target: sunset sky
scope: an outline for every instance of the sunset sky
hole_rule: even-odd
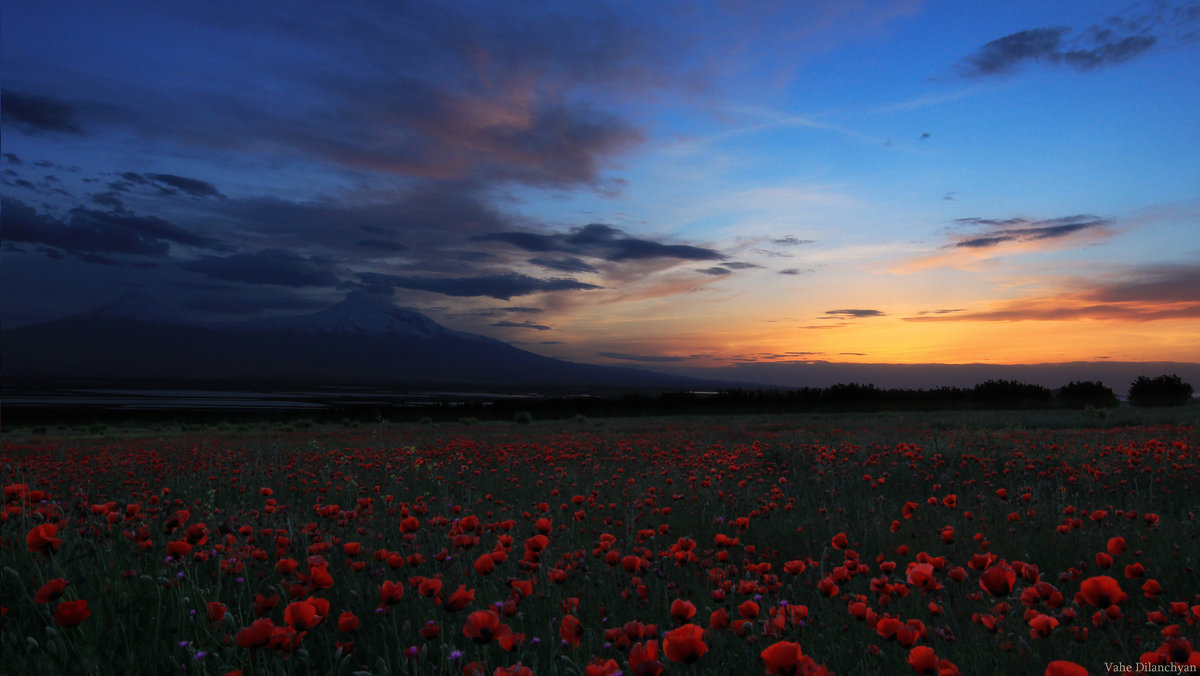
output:
[[[312,312],[362,288],[454,328],[489,335],[545,355],[585,362],[659,367],[726,366],[752,362],[1027,363],[1078,361],[1200,361],[1200,2],[783,2],[741,3],[312,2],[94,3],[6,0],[2,26],[2,321],[7,329],[79,313],[133,290],[150,294],[199,322]]]

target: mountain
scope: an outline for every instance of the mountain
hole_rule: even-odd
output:
[[[274,382],[341,384],[379,384],[453,387],[486,385],[532,387],[681,388],[713,385],[699,380],[635,369],[574,363],[545,357],[488,337],[449,329],[413,310],[396,307],[384,299],[357,291],[335,306],[311,314],[216,325],[191,324],[149,297],[132,293],[95,310],[64,319],[0,332],[0,367],[5,377],[119,380]]]

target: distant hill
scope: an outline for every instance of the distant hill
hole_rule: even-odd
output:
[[[485,385],[545,387],[682,388],[713,385],[700,380],[631,368],[588,365],[544,357],[485,336],[452,330],[413,310],[398,307],[379,297],[356,291],[334,306],[312,314],[205,326],[182,319],[172,310],[142,294],[129,294],[95,310],[64,319],[0,332],[0,369],[6,377],[109,380],[201,380],[348,384]]]

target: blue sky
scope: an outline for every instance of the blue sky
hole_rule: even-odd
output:
[[[3,186],[0,313],[7,328],[84,311],[129,291],[149,292],[196,319],[214,321],[317,310],[360,288],[381,294],[455,328],[489,334],[544,354],[587,362],[704,366],[804,360],[917,363],[1199,360],[1200,337],[1200,4],[1192,2],[949,3],[945,2],[675,3],[209,3],[197,4],[6,2],[2,30]]]

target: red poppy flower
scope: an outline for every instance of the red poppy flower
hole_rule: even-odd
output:
[[[84,621],[90,614],[85,600],[81,600],[67,601],[59,604],[54,613],[55,620],[58,625],[65,627],[75,627]]]
[[[1088,676],[1089,673],[1087,669],[1073,662],[1062,660],[1058,660],[1049,662],[1043,676]]]
[[[571,615],[567,615],[562,618],[560,625],[560,635],[561,639],[572,647],[577,647],[581,641],[583,634],[583,628],[578,619]]]
[[[1078,600],[1101,609],[1107,608],[1111,605],[1122,603],[1128,598],[1114,578],[1107,576],[1095,576],[1082,581],[1079,593],[1076,595]]]
[[[58,599],[64,592],[69,581],[63,578],[54,578],[46,582],[43,586],[39,588],[35,594],[35,602],[39,604],[48,603]]]
[[[801,646],[797,643],[785,641],[780,641],[769,646],[760,653],[760,657],[764,661],[767,674],[774,674],[780,676],[794,676],[799,672],[802,653]]]
[[[254,611],[257,616],[264,616],[280,603],[280,598],[278,594],[267,597],[262,594],[256,594],[252,606]]]
[[[665,654],[671,661],[688,664],[694,663],[708,651],[707,645],[703,642],[704,634],[703,628],[694,624],[686,624],[664,635],[662,647]]]
[[[475,599],[475,589],[467,590],[464,585],[460,585],[449,597],[444,604],[444,609],[448,612],[454,612],[462,609]]]
[[[1006,596],[1012,592],[1016,577],[1016,572],[1006,565],[993,565],[982,573],[979,584],[981,588],[993,596],[998,597]]]
[[[380,587],[380,594],[381,602],[386,606],[396,605],[404,595],[404,589],[402,584],[396,583],[390,580],[386,580]]]
[[[484,554],[475,560],[473,566],[476,572],[481,575],[488,575],[494,570],[495,562],[493,558],[490,554]]]
[[[338,616],[337,625],[337,631],[344,633],[350,633],[356,631],[359,626],[359,619],[350,611],[344,611]]]
[[[635,676],[657,676],[665,669],[665,665],[658,659],[658,641],[650,640],[643,643],[635,643],[631,648],[628,659],[631,670]]]
[[[284,614],[284,620],[287,625],[298,631],[307,630],[317,625],[323,618],[318,612],[316,605],[307,601],[298,601],[289,604],[285,609]]]
[[[685,622],[693,617],[697,611],[695,605],[690,602],[679,599],[675,599],[671,604],[670,609],[671,616],[681,623]]]
[[[423,578],[418,585],[418,593],[427,598],[432,598],[437,596],[440,592],[443,584],[441,579],[435,578]]]
[[[497,636],[509,634],[511,630],[508,626],[501,623],[499,615],[491,609],[474,611],[469,615],[463,629],[463,634],[478,644],[486,644]]]
[[[938,672],[938,659],[933,649],[927,646],[916,646],[911,649],[908,656],[907,661],[914,671],[919,674],[932,674],[936,675]]]
[[[58,530],[58,525],[51,523],[44,523],[33,527],[27,534],[25,539],[27,543],[28,549],[31,553],[40,553],[45,555],[49,555],[56,552],[63,541],[55,536]]]
[[[224,604],[216,601],[211,601],[206,603],[206,611],[209,620],[213,622],[220,622],[226,616],[227,608]]]

